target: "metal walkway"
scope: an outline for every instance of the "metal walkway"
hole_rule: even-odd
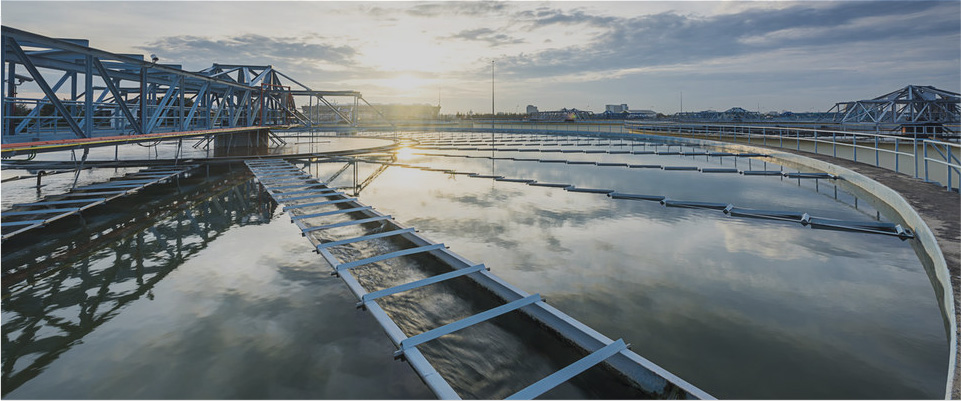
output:
[[[177,165],[175,166],[154,166],[109,181],[76,188],[67,193],[47,197],[39,202],[16,204],[10,209],[1,213],[2,241],[21,233],[38,228],[69,216],[77,215],[84,211],[115,199],[138,191],[144,188],[178,176],[196,167],[192,165]]]
[[[534,398],[592,367],[603,362],[631,381],[635,386],[651,394],[667,395],[679,389],[682,397],[712,399],[710,395],[629,350],[623,340],[613,341],[547,304],[538,294],[532,295],[514,287],[488,272],[484,264],[475,264],[449,250],[442,244],[436,243],[416,233],[413,228],[404,227],[385,215],[330,187],[291,164],[281,160],[261,160],[245,162],[276,202],[287,205],[283,208],[333,269],[333,273],[341,278],[359,300],[358,306],[369,311],[387,333],[398,349],[393,356],[405,359],[438,397],[444,399],[461,399],[441,373],[436,370],[417,347],[442,336],[514,311],[519,311],[589,354],[507,398],[528,399]],[[504,304],[448,324],[408,337],[377,303],[386,301],[383,297],[438,283],[456,277],[467,277],[503,300]],[[450,267],[450,271],[435,276],[368,293],[351,272],[351,268],[414,254],[429,254]],[[328,249],[334,246],[386,237],[398,237],[408,240],[415,247],[350,261],[341,261]],[[323,242],[310,234],[334,228],[380,221],[383,229],[377,233]],[[353,220],[317,225],[311,224],[309,220],[333,215],[350,215]],[[302,211],[320,206],[331,206],[335,209],[319,212]],[[301,204],[292,204],[296,201],[308,202]]]

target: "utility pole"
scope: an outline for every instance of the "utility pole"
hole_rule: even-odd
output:
[[[495,62],[492,58],[491,65],[491,101],[492,107],[491,105],[492,114],[491,118],[492,136],[492,147],[493,145],[494,121],[495,114],[494,99],[495,101],[494,94],[494,66]]]

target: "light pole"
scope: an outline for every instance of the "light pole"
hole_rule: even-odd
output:
[[[491,117],[492,139],[492,147],[493,145],[494,121],[495,114],[494,99],[495,101],[494,94],[494,66],[495,62],[492,58],[491,65],[491,102],[492,106],[491,107],[492,113]]]

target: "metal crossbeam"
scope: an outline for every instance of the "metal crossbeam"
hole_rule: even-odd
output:
[[[399,350],[395,352],[394,357],[401,357],[405,351],[437,338],[505,314],[542,300],[540,294],[535,294],[506,304],[505,304],[448,324],[414,336],[406,339],[401,342]]]
[[[284,171],[280,173],[266,174],[258,174],[258,179],[264,178],[268,179],[274,177],[291,177],[301,175],[305,175],[309,176],[308,174],[299,169],[295,169],[297,170],[292,170]]]
[[[305,233],[322,230],[353,225],[357,225],[362,224],[379,221],[388,220],[392,218],[390,215],[383,215],[385,216],[380,216],[369,218],[336,223],[320,226],[310,227],[301,231]]]
[[[61,208],[57,209],[40,209],[24,211],[8,211],[2,212],[2,216],[28,215],[53,214],[68,212],[75,212],[80,210],[80,208]]]
[[[289,206],[285,206],[282,210],[285,211],[302,208],[319,206],[342,203],[348,202],[352,202],[358,200],[355,198],[345,198],[347,199],[331,200],[332,201],[316,202]]]
[[[121,191],[111,191],[89,192],[74,192],[65,194],[66,197],[77,196],[103,195],[109,195],[124,194],[129,192],[132,190],[125,190]],[[73,191],[83,191],[85,188],[78,188]]]
[[[22,221],[4,222],[0,223],[0,226],[8,226],[31,225],[38,225],[42,224],[46,221],[44,220],[30,220],[26,221]]]
[[[269,174],[258,174],[258,179],[274,179],[277,177],[291,177],[303,175],[310,175],[300,169],[292,169],[290,170],[274,170]]]
[[[310,218],[321,217],[339,214],[350,213],[362,211],[371,209],[371,206],[365,206],[363,207],[358,207],[325,212],[302,215],[292,216],[291,219],[293,221],[306,219]]]
[[[305,178],[302,176],[295,178],[291,178],[277,177],[274,179],[261,180],[261,182],[265,182],[265,186],[278,185],[276,184],[295,182],[304,182]]]
[[[321,243],[316,246],[317,249],[322,249],[330,247],[348,244],[358,242],[387,237],[400,235],[406,233],[411,233],[416,230],[413,228],[405,228],[407,229],[402,229],[385,232],[366,235],[347,239]]]
[[[435,244],[406,249],[385,254],[340,264],[335,267],[337,271],[356,267],[389,259],[405,256],[442,249],[446,246],[443,244]]]
[[[408,283],[385,289],[364,294],[361,299],[362,304],[387,296],[419,288],[476,272],[487,269],[485,265],[481,264],[460,269]]]
[[[82,187],[77,188],[77,190],[103,189],[120,188],[136,188],[144,186],[142,183],[134,183],[130,184],[122,183],[117,184],[100,184],[90,185]]]
[[[322,186],[325,187],[328,185],[325,183],[309,183],[305,182],[302,184],[292,185],[288,185],[277,187],[269,187],[268,185],[268,190],[272,192],[279,190],[288,189],[301,188],[305,187],[309,188],[314,187],[318,187]]]
[[[528,400],[533,399],[539,396],[579,374],[620,352],[627,349],[627,347],[622,338],[609,344],[585,357],[506,398],[508,400]]]
[[[89,203],[93,203],[101,201],[104,201],[108,198],[86,198],[84,199],[67,200],[57,201],[44,201],[40,202],[28,203],[13,204],[12,207],[21,207],[40,206],[51,205],[66,204]]]
[[[328,191],[334,191],[335,194],[337,191],[330,188],[325,188],[321,189],[314,189],[298,191],[278,193],[274,195],[278,196],[275,198],[281,202],[293,199],[294,198],[285,198],[284,195],[296,195],[310,193],[332,193]]]
[[[346,195],[342,193],[335,190],[331,189],[331,192],[321,192],[317,194],[300,196],[281,199],[284,202],[288,202],[298,200],[308,199],[315,198],[320,198]]]

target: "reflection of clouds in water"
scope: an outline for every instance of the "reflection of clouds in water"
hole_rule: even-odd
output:
[[[723,235],[723,241],[727,251],[733,253],[742,252],[762,257],[766,259],[782,261],[809,259],[814,258],[820,262],[825,262],[829,259],[825,255],[813,254],[809,251],[809,247],[803,242],[809,240],[799,233],[797,227],[782,227],[790,223],[782,223],[780,227],[764,225],[755,225],[751,227],[745,227],[739,224],[727,224],[720,222],[716,222],[706,229],[714,229]]]

